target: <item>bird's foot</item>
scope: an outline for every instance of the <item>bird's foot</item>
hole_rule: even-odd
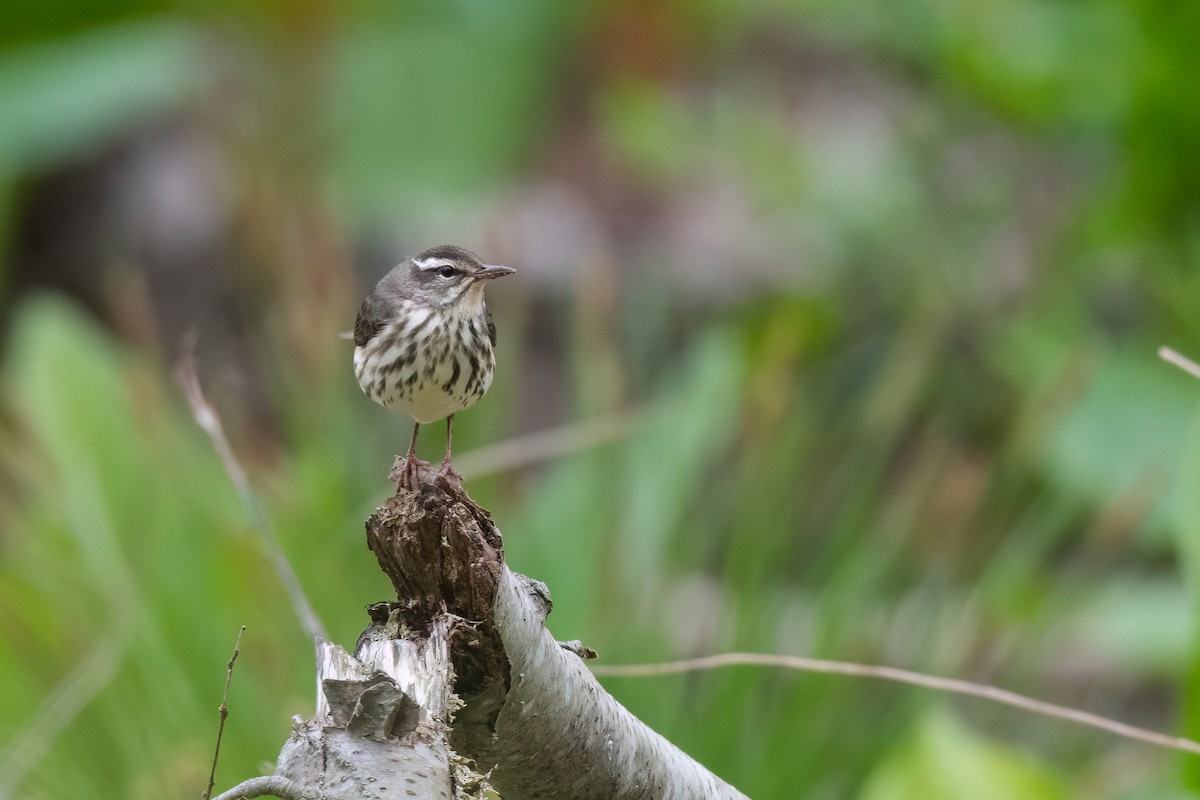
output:
[[[431,469],[431,463],[419,459],[411,453],[405,456],[396,456],[394,463],[389,473],[389,477],[396,485],[397,491],[404,489],[415,492],[419,490],[421,483],[421,473]]]
[[[454,469],[451,461],[448,457],[443,462],[437,473],[437,477],[444,479],[453,486],[461,489],[463,479],[461,474]]]

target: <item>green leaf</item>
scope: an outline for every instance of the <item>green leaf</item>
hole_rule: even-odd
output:
[[[945,711],[933,711],[919,721],[914,731],[881,762],[860,795],[860,800],[1037,800],[1055,800],[1072,796],[1062,779],[1037,763],[1030,757],[1011,748],[976,736]]]
[[[0,170],[35,169],[64,160],[98,146],[150,116],[181,105],[204,74],[195,63],[193,38],[184,26],[169,20],[123,24],[53,41],[16,48],[0,56],[0,162]]]

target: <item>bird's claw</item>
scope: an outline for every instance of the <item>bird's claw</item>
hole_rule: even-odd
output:
[[[423,470],[428,470],[432,467],[428,462],[420,460],[413,453],[406,456],[397,456],[389,473],[389,479],[394,482],[398,491],[403,489],[415,492],[419,490],[421,483],[421,474]]]
[[[437,473],[437,477],[442,478],[452,485],[461,488],[463,480],[462,476],[454,467],[449,459],[443,461],[441,466]]]

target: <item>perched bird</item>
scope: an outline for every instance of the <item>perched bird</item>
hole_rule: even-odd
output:
[[[515,272],[511,267],[484,264],[470,251],[451,245],[441,245],[404,261],[384,276],[360,306],[354,329],[354,370],[361,388],[372,399],[387,408],[400,408],[415,420],[410,446],[397,475],[397,487],[417,488],[419,463],[414,450],[420,425],[447,418],[446,454],[439,474],[458,479],[451,462],[453,416],[475,404],[491,386],[494,372],[495,327],[484,301],[484,289],[489,280]]]

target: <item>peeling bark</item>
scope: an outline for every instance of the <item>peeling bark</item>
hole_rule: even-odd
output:
[[[324,641],[318,645],[318,710],[310,720],[294,720],[291,735],[281,751],[273,777],[253,779],[220,795],[216,800],[230,800],[271,795],[293,800],[352,800],[410,800],[414,797],[449,800],[455,797],[445,718],[450,702],[448,635],[445,625],[437,624],[425,640],[361,641],[356,658],[338,646]]]
[[[399,491],[367,520],[367,542],[396,590],[398,599],[370,607],[371,621],[351,656],[335,645],[320,642],[318,664],[318,707],[313,719],[296,722],[272,778],[276,796],[314,799],[502,797],[506,800],[621,800],[720,799],[745,797],[631,715],[604,690],[583,664],[584,647],[559,645],[543,626],[552,605],[545,585],[507,570],[500,535],[487,512],[469,499],[459,484],[425,471],[420,492]],[[220,796],[219,800],[263,795],[248,783]]]

